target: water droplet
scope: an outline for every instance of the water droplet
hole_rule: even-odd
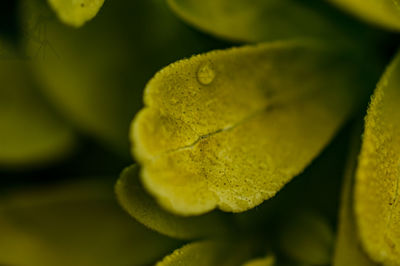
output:
[[[209,85],[214,79],[216,74],[212,66],[209,62],[206,63],[200,66],[197,72],[197,78],[200,83],[204,85]]]

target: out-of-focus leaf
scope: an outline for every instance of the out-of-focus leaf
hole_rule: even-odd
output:
[[[97,14],[104,2],[104,0],[48,0],[49,3],[54,10],[57,14],[61,21],[69,25],[76,27],[80,27],[86,22],[90,20]]]
[[[169,11],[163,0],[137,0],[133,1],[117,0],[107,1],[98,16],[88,24],[78,29],[69,27],[60,22],[46,4],[41,4],[36,0],[22,0],[21,15],[26,33],[24,37],[26,47],[37,77],[43,83],[43,94],[49,98],[65,117],[69,119],[83,131],[95,137],[129,158],[129,144],[128,137],[129,125],[135,113],[140,108],[142,91],[147,81],[158,69],[175,60],[210,47],[211,42],[201,38],[182,24]]]
[[[356,167],[357,157],[360,147],[359,135],[359,130],[354,129],[353,143],[350,144],[351,146],[349,150],[348,160],[345,174],[344,175],[344,179],[338,225],[338,230],[332,266],[372,266],[376,265],[367,257],[360,244],[355,223],[353,205],[353,180]]]
[[[204,213],[217,207],[225,211],[239,212],[247,210],[274,196],[283,186],[302,171],[331,139],[363,97],[363,90],[369,86],[360,67],[355,67],[351,57],[333,51],[320,43],[311,41],[291,41],[270,43],[207,53],[174,63],[159,72],[146,86],[144,101],[146,106],[135,118],[131,131],[134,155],[142,165],[141,177],[145,186],[165,208],[176,213],[188,215]]]
[[[127,168],[122,172],[121,176],[116,185],[116,192],[120,203],[128,213],[132,215],[137,220],[152,229],[164,234],[175,238],[188,239],[203,238],[207,236],[216,236],[226,233],[229,226],[218,213],[212,213],[197,217],[180,217],[165,211],[158,206],[154,199],[150,197],[139,182],[138,170],[138,166],[132,166]]]
[[[153,263],[180,243],[152,232],[134,221],[120,209],[114,200],[112,191],[109,185],[93,181],[87,182],[82,181],[74,184],[65,184],[59,187],[37,188],[31,191],[14,192],[0,198],[0,262],[6,265],[36,266],[71,265],[80,265],[84,266],[95,265],[141,265]]]
[[[374,260],[385,265],[400,265],[400,207],[399,203],[400,149],[400,52],[388,68],[378,84],[371,101],[365,121],[365,127],[362,146],[356,175],[355,194],[355,203],[356,219],[362,243],[369,256]]]
[[[312,212],[297,213],[291,217],[286,217],[280,230],[279,239],[279,245],[283,253],[287,255],[290,258],[299,263],[303,263],[306,265],[330,265],[334,236],[332,229],[324,218]]]
[[[193,242],[195,243],[188,244],[179,249],[176,250],[171,254],[167,256],[161,261],[156,264],[156,266],[184,266],[188,265],[195,266],[202,266],[206,265],[210,266],[214,266],[226,265],[222,263],[226,257],[230,255],[228,253],[230,245],[226,242],[214,241],[208,240],[210,241]]]
[[[289,38],[308,37],[313,37],[328,38],[336,40],[346,38],[343,30],[353,27],[347,23],[345,28],[341,28],[338,16],[332,18],[313,1],[281,0],[238,0],[234,1],[224,0],[205,0],[201,1],[193,0],[168,0],[171,9],[180,17],[197,28],[223,38],[238,41],[254,42],[261,41],[280,40]]]
[[[344,9],[365,20],[382,26],[387,28],[391,30],[400,31],[400,0],[328,0],[331,2],[336,4]]]
[[[74,146],[75,142],[75,137],[72,131],[54,112],[37,92],[37,85],[30,74],[26,61],[6,47],[6,44],[0,41],[0,154],[0,166],[10,168],[29,166],[48,163],[60,158],[70,152]]]
[[[275,265],[275,261],[274,257],[269,255],[263,258],[259,258],[253,259],[243,264],[243,266],[273,266]]]

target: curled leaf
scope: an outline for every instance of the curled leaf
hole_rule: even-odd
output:
[[[188,217],[186,218],[174,215],[160,208],[152,197],[151,198],[143,188],[139,181],[138,170],[138,166],[132,166],[127,168],[122,172],[121,176],[116,185],[116,192],[120,203],[128,213],[134,217],[138,221],[150,228],[161,233],[175,238],[186,239],[190,239],[201,238],[220,235],[227,231],[228,225],[218,213],[212,213],[197,217]]]
[[[48,0],[49,3],[54,10],[57,14],[61,21],[62,21],[66,24],[76,27],[79,27],[96,16],[103,4],[105,0]]]
[[[328,0],[347,10],[359,17],[365,20],[382,26],[387,28],[391,30],[400,31],[400,0]]]
[[[372,266],[376,265],[368,257],[363,250],[359,241],[358,234],[355,222],[353,204],[354,180],[357,158],[360,147],[360,141],[355,137],[359,138],[359,130],[354,130],[354,136],[353,136],[348,158],[343,184],[338,225],[338,230],[333,259],[333,266],[346,266],[350,265],[355,266]]]
[[[357,223],[363,246],[372,259],[385,265],[400,265],[400,207],[399,203],[400,151],[400,52],[385,72],[375,91],[371,101],[365,121],[365,127],[362,146],[356,175],[355,194],[355,207]]]
[[[60,266],[75,265],[81,266],[122,265],[145,265],[153,263],[165,254],[178,245],[177,241],[162,236],[147,229],[133,220],[122,211],[113,199],[113,194],[108,183],[93,181],[81,181],[79,182],[31,190],[14,191],[0,197],[0,262],[4,265]]]
[[[247,210],[274,196],[284,185],[301,172],[320,152],[362,99],[365,85],[360,68],[353,67],[352,59],[331,50],[321,43],[309,41],[289,41],[263,44],[212,52],[177,62],[160,71],[146,86],[144,100],[146,106],[136,117],[131,128],[131,139],[133,143],[133,153],[142,166],[141,177],[145,186],[165,208],[176,213],[187,215],[200,214],[218,207],[225,211],[238,212]]]

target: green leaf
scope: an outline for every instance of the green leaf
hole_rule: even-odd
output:
[[[360,148],[360,130],[355,130],[354,128],[351,146],[349,150],[348,160],[344,177],[340,210],[338,224],[338,230],[333,259],[333,266],[346,266],[350,265],[355,266],[372,266],[377,265],[369,259],[362,248],[358,237],[357,228],[355,224],[355,219],[354,215],[353,202],[354,179],[358,153]],[[355,127],[358,129],[362,127]]]
[[[331,38],[336,41],[344,37],[344,32],[355,25],[348,22],[345,27],[340,27],[341,23],[339,14],[331,17],[332,14],[328,14],[326,9],[321,8],[313,1],[279,0],[251,0],[253,1],[241,0],[232,1],[226,0],[205,0],[201,1],[193,0],[168,0],[167,2],[175,13],[185,21],[199,29],[219,37],[236,41],[255,42],[262,41],[279,40],[291,38],[308,37]],[[358,35],[359,31],[354,34]]]
[[[3,195],[0,199],[0,262],[5,265],[29,265],[33,266],[74,265],[90,266],[111,265],[141,265],[153,263],[178,245],[178,242],[154,233],[134,221],[120,209],[113,198],[113,193],[108,183],[88,180],[72,183],[11,192],[7,195]]]
[[[49,163],[59,159],[71,152],[75,145],[75,136],[70,127],[63,122],[40,96],[37,91],[37,85],[31,75],[26,61],[17,54],[10,50],[4,42],[0,41],[0,48],[1,52],[0,59],[0,147],[0,166],[10,168],[16,168],[36,166]]]
[[[184,246],[181,248],[176,250],[171,254],[167,256],[157,264],[157,266],[178,265],[204,265],[232,266],[243,265],[257,254],[265,251],[260,241],[255,241],[255,239],[243,238],[238,238],[235,236],[230,238],[215,240],[216,239],[193,242]]]
[[[67,24],[71,26],[78,27],[82,26],[82,25],[96,16],[103,4],[105,0],[47,0],[53,9],[57,14],[60,20]]]
[[[390,30],[399,31],[400,29],[400,4],[399,0],[328,0],[362,19],[381,26],[386,28]]]
[[[275,264],[275,258],[272,256],[268,255],[268,256],[261,258],[259,258],[253,259],[249,261],[242,265],[245,266],[274,266]]]
[[[156,266],[183,266],[187,265],[196,266],[202,266],[206,265],[211,266],[217,266],[222,265],[222,263],[227,256],[228,247],[230,246],[228,243],[216,241],[212,241],[208,241],[194,242],[195,243],[188,244],[179,249],[176,250],[171,254],[167,256],[161,261],[156,264]]]
[[[44,94],[64,116],[85,133],[93,137],[129,158],[129,143],[127,135],[133,115],[140,109],[142,90],[149,78],[160,68],[175,60],[210,47],[210,41],[201,38],[179,22],[169,11],[163,0],[137,0],[133,1],[117,0],[108,1],[100,16],[83,27],[76,29],[67,26],[55,19],[48,6],[34,0],[23,0],[21,11],[23,28],[26,32],[24,36],[24,44]],[[142,25],[146,25],[145,31]]]
[[[299,263],[302,263],[306,265],[329,265],[331,260],[331,255],[334,237],[333,232],[327,221],[322,217],[312,212],[298,212],[297,214],[293,214],[285,219],[280,229],[279,238],[279,245],[283,253],[290,258]]]
[[[205,238],[203,237],[221,235],[227,232],[229,226],[222,216],[218,213],[212,213],[197,217],[182,217],[174,215],[160,208],[155,201],[143,188],[139,181],[138,170],[138,166],[132,166],[127,168],[122,172],[121,176],[116,185],[116,192],[120,203],[128,213],[134,217],[138,221],[150,228],[161,233],[175,238],[186,239]]]
[[[365,249],[372,259],[385,265],[400,265],[400,216],[399,193],[400,161],[400,64],[400,52],[387,69],[377,86],[371,101],[365,121],[365,127],[362,146],[356,175],[355,194],[355,204],[356,218],[361,240]]]
[[[301,172],[321,151],[363,98],[363,90],[369,86],[361,67],[355,67],[351,56],[335,52],[318,42],[306,41],[290,41],[263,44],[212,52],[177,62],[160,71],[146,86],[144,101],[146,106],[136,117],[131,128],[132,152],[143,167],[141,177],[145,186],[165,208],[176,213],[190,215],[203,213],[218,207],[225,211],[238,212],[247,210],[274,196],[284,185]]]

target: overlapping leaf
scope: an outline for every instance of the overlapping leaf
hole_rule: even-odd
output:
[[[346,266],[350,265],[355,266],[372,266],[377,265],[370,260],[362,248],[359,239],[354,217],[353,200],[354,177],[357,161],[357,157],[360,147],[359,134],[358,136],[359,130],[354,130],[354,134],[349,152],[348,161],[345,174],[344,179],[339,217],[338,226],[338,230],[335,248],[335,252],[333,258],[333,266]]]
[[[357,173],[356,171],[355,202],[356,218],[363,245],[369,255],[377,262],[387,265],[400,265],[400,216],[399,193],[400,162],[400,55],[399,53],[386,71],[378,85],[372,98],[365,121],[365,128]]]
[[[116,191],[120,204],[137,220],[152,229],[166,235],[176,238],[191,239],[220,236],[228,232],[229,225],[222,216],[216,213],[208,214],[203,216],[186,218],[177,216],[167,212],[159,207],[153,198],[146,193],[139,181],[138,170],[138,166],[131,166],[123,171],[119,180],[116,186]]]
[[[328,142],[364,96],[361,91],[367,87],[362,69],[353,67],[353,58],[330,50],[322,44],[308,41],[270,43],[208,53],[175,63],[159,72],[148,84],[145,91],[145,107],[135,118],[131,133],[134,155],[143,166],[141,176],[145,186],[155,196],[162,205],[171,211],[186,215],[203,213],[218,207],[223,210],[237,212],[244,211],[275,195],[284,185],[303,170]]]
[[[139,182],[137,166],[132,166],[124,170],[116,186],[116,191],[121,205],[138,221],[152,229],[162,234],[176,238],[196,240],[200,238],[205,240],[193,242],[180,249],[176,250],[170,255],[163,259],[160,265],[184,265],[188,264],[213,265],[238,265],[247,261],[260,252],[269,240],[259,236],[254,237],[244,234],[238,234],[237,229],[224,217],[219,213],[212,213],[196,217],[180,217],[167,212],[159,207],[154,200],[143,190],[142,186]],[[272,257],[260,259],[260,261],[272,263]]]

